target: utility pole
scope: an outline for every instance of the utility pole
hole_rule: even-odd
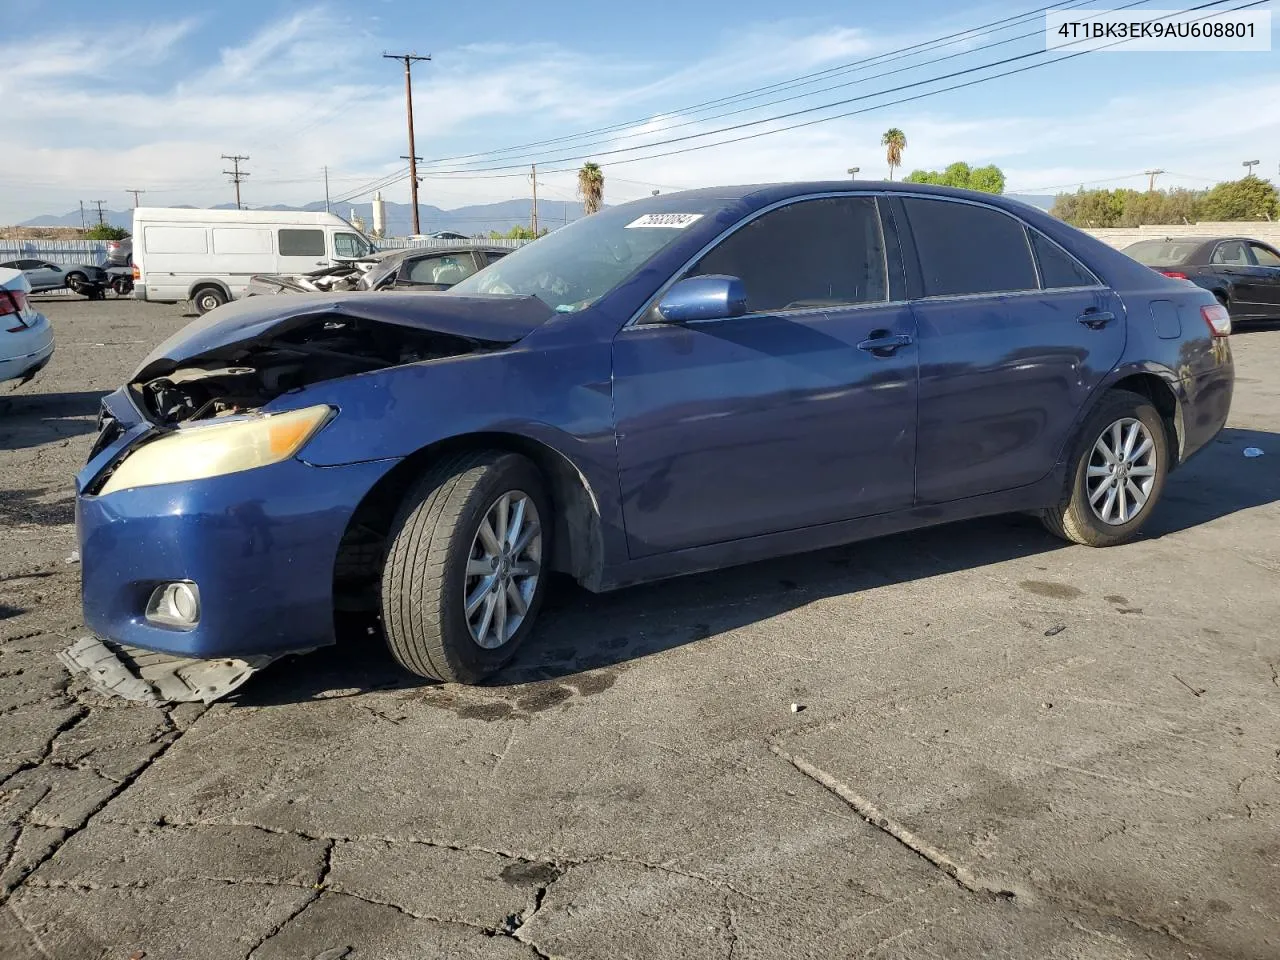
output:
[[[1252,160],[1250,161],[1245,161],[1241,164],[1246,168],[1246,177],[1253,176],[1252,168],[1261,162],[1257,160]]]
[[[1148,192],[1154,192],[1154,188],[1155,178],[1159,175],[1164,174],[1166,171],[1162,169],[1149,169],[1144,171],[1144,173],[1149,176],[1149,187]]]
[[[133,194],[134,198],[134,208],[139,207],[139,196],[147,191],[139,189],[126,189],[124,192]]]
[[[329,182],[327,165],[324,165],[324,172],[325,194],[325,207],[326,213],[330,213],[330,203]]]
[[[847,171],[851,178],[851,179],[856,180],[857,175],[860,171],[860,166],[851,166]]]
[[[105,225],[105,221],[103,207],[106,201],[100,200],[95,200],[90,202],[97,206],[98,220],[99,227]]]
[[[412,189],[412,218],[413,232],[415,235],[421,233],[421,228],[419,222],[419,213],[417,195],[417,189],[420,184],[420,180],[416,176],[416,163],[421,161],[422,157],[411,157],[403,155],[399,158],[410,162],[411,169]]]
[[[223,173],[231,177],[235,187],[237,209],[242,209],[241,198],[240,185],[243,179],[249,176],[248,173],[240,170],[240,163],[251,159],[247,156],[237,155],[221,155],[222,159],[231,161],[233,164],[233,170],[224,170]]]
[[[413,234],[421,234],[419,214],[417,164],[414,129],[411,72],[413,63],[432,60],[430,55],[420,56],[413,53],[399,54],[384,53],[383,58],[403,61],[405,74],[408,139],[408,154],[411,196]]]
[[[535,240],[538,235],[538,219],[537,196],[537,177],[536,164],[531,165],[532,197],[531,224],[531,230]]]
[[[82,234],[87,233],[87,225],[85,217],[84,200],[79,200]]]

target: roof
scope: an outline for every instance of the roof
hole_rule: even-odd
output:
[[[135,221],[181,223],[280,224],[329,225],[350,227],[347,221],[336,214],[326,212],[258,210],[207,209],[180,207],[171,208],[152,207],[138,207],[133,212]]]

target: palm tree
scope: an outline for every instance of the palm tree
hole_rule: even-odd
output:
[[[902,164],[902,152],[907,146],[907,141],[903,131],[896,127],[888,129],[882,136],[882,145],[886,147],[886,157],[889,168],[889,178],[892,182],[894,169]]]
[[[585,214],[589,215],[599,211],[603,205],[604,179],[602,171],[599,165],[593,162],[586,162],[578,172],[578,196],[583,200]]]

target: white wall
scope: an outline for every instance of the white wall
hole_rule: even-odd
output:
[[[1116,248],[1122,248],[1143,239],[1188,236],[1242,236],[1256,239],[1280,248],[1280,222],[1200,222],[1195,224],[1142,226],[1131,228],[1106,228],[1086,229],[1085,232]]]

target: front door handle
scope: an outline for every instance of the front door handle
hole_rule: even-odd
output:
[[[871,337],[858,343],[857,348],[880,357],[889,357],[901,347],[910,345],[913,341],[911,336],[905,334],[889,335],[887,331],[874,331]]]
[[[1092,329],[1101,329],[1116,319],[1114,313],[1108,311],[1104,312],[1092,308],[1076,318],[1078,322]]]

